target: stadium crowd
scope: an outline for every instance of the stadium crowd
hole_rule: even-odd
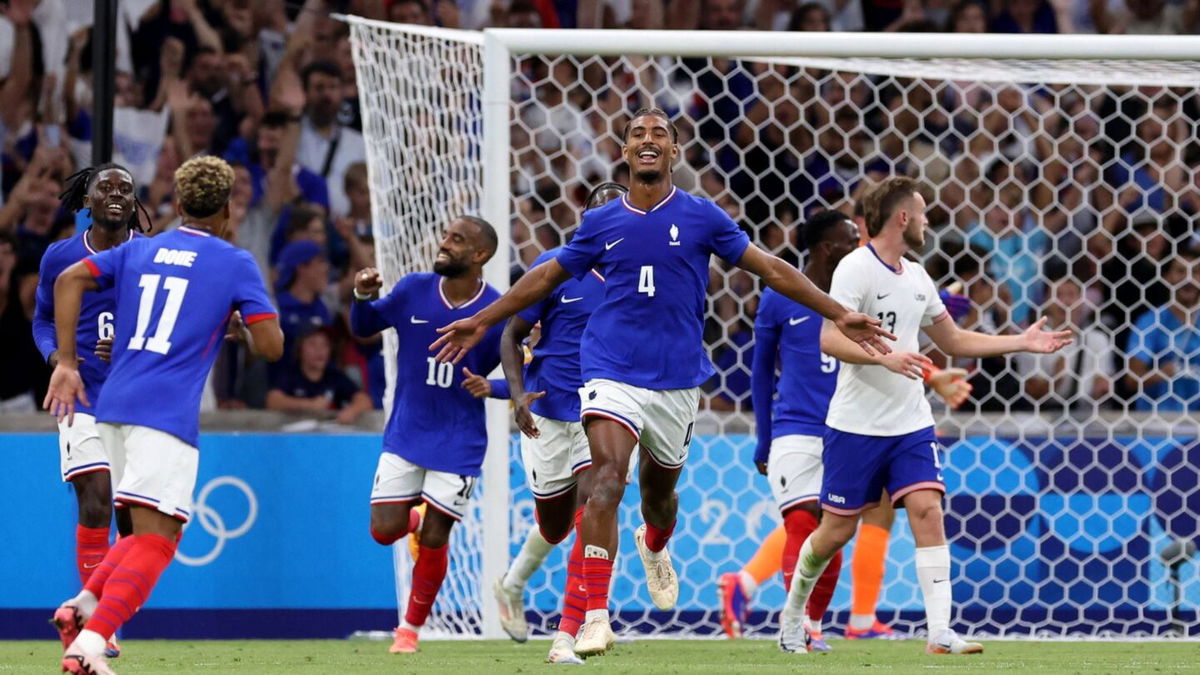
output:
[[[1200,289],[1190,224],[1200,204],[1200,145],[1194,142],[1200,107],[1194,91],[1141,89],[1138,96],[1061,94],[1052,87],[967,90],[971,100],[945,101],[960,88],[879,86],[869,77],[714,59],[645,69],[646,60],[631,57],[618,61],[526,61],[514,82],[514,277],[571,228],[589,188],[607,179],[624,180],[613,122],[644,104],[657,104],[679,115],[684,153],[676,174],[680,185],[715,199],[765,247],[799,261],[795,225],[822,204],[850,211],[867,180],[898,171],[935,179],[931,222],[938,246],[926,259],[935,279],[960,281],[973,309],[963,324],[989,331],[1019,331],[1044,302],[1053,324],[1079,330],[1078,345],[1052,357],[984,360],[975,372],[975,402],[983,409],[1030,408],[1200,410],[1200,333],[1195,322]],[[288,346],[281,364],[268,369],[234,342],[224,345],[205,398],[209,409],[267,408],[349,422],[383,397],[381,342],[354,339],[346,327],[353,271],[375,264],[366,155],[348,28],[328,13],[345,12],[386,20],[472,29],[488,26],[1043,33],[1193,33],[1199,0],[963,0],[826,0],[668,0],[126,0],[120,4],[115,146],[136,180],[150,235],[177,226],[171,174],[185,159],[205,153],[225,157],[237,171],[232,238],[253,254],[275,295]],[[66,178],[89,162],[91,130],[90,4],[58,0],[9,0],[0,25],[0,191],[0,411],[32,411],[43,396],[49,372],[33,344],[30,327],[41,256],[51,242],[70,235],[88,218],[61,209],[59,194]],[[713,274],[714,299],[707,334],[720,372],[703,404],[717,410],[748,409],[755,288],[745,273]]]

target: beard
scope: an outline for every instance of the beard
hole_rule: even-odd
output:
[[[656,169],[644,169],[636,172],[635,177],[639,182],[646,183],[656,183],[663,177],[663,171]]]
[[[445,262],[434,262],[433,269],[434,273],[444,277],[455,278],[463,275],[468,270],[468,266],[461,261],[452,259]]]
[[[924,241],[923,232],[919,230],[914,231],[910,230],[906,230],[903,234],[903,239],[906,245],[911,249],[915,251],[918,251],[923,248],[925,242]]]

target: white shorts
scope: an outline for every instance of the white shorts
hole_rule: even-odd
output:
[[[457,521],[464,517],[469,499],[477,481],[477,477],[426,469],[390,452],[382,452],[378,463],[370,500],[371,505],[412,502],[421,500]]]
[[[177,437],[162,431],[139,425],[99,423],[98,427],[101,440],[110,457],[114,500],[125,505],[135,505],[151,508],[185,522],[189,520],[198,467],[198,450]]]
[[[94,418],[91,414],[75,413],[72,426],[67,426],[66,419],[58,423],[59,431],[60,465],[62,480],[68,482],[79,476],[98,471],[110,471],[109,455],[105,450]]]
[[[788,435],[776,438],[772,441],[768,463],[768,479],[772,493],[781,513],[799,504],[819,501],[823,474],[822,451],[823,453],[823,438],[807,435]]]
[[[672,469],[681,468],[687,458],[700,396],[700,387],[670,390],[652,390],[605,379],[590,380],[580,389],[581,401],[581,419],[590,416],[612,420],[626,428],[649,453],[652,459],[662,467]]]
[[[569,491],[576,483],[577,474],[591,466],[592,462],[587,438],[581,422],[567,422],[546,418],[533,413],[533,419],[540,433],[539,438],[529,438],[521,434],[521,455],[527,482],[535,499],[551,499]]]

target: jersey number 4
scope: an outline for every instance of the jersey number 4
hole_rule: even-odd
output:
[[[654,268],[650,265],[645,265],[640,268],[638,292],[643,293],[652,298],[655,294]]]
[[[128,350],[146,350],[166,355],[171,346],[170,338],[179,316],[181,306],[189,283],[187,279],[169,276],[164,278],[157,274],[145,274],[140,277],[139,284],[141,293],[134,335],[129,339]],[[160,283],[167,293],[167,297],[153,336],[146,338]]]

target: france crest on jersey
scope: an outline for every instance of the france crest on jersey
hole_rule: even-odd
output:
[[[76,411],[93,415],[103,385],[111,366],[95,356],[96,343],[101,338],[112,337],[114,329],[116,294],[112,288],[83,294],[76,334],[78,356],[82,358],[79,369],[90,406],[77,403]],[[33,322],[33,334],[35,343],[45,360],[57,349],[57,337],[54,322],[54,283],[61,272],[71,265],[98,252],[89,245],[88,230],[68,239],[52,243],[41,260],[36,295],[36,306]],[[141,235],[130,232],[127,242]]]
[[[770,288],[763,292],[754,326],[755,346],[752,380],[759,451],[769,450],[772,439],[790,435],[823,437],[829,404],[836,387],[839,361],[820,350],[820,336],[823,317],[813,309],[795,302]],[[780,367],[777,387],[775,373],[777,359]],[[766,461],[767,457],[756,456],[755,461]],[[778,396],[772,403],[771,396],[778,389]]]
[[[396,328],[398,340],[396,381],[391,413],[384,432],[383,449],[427,469],[471,476],[479,476],[487,445],[487,436],[484,401],[473,397],[462,385],[464,367],[484,377],[500,364],[499,348],[503,325],[492,326],[478,346],[470,351],[460,363],[439,363],[427,347],[439,337],[435,329],[459,319],[469,317],[501,296],[494,288],[481,281],[477,295],[461,305],[452,306],[442,290],[443,277],[433,273],[413,273],[401,279],[386,296],[372,302],[355,302],[351,309],[351,328],[355,335],[366,338],[388,328]]]
[[[578,281],[596,269],[605,277],[605,299],[590,318],[580,346],[583,380],[608,379],[652,390],[684,389],[699,386],[715,373],[702,339],[710,260],[713,254],[732,264],[738,262],[750,243],[748,236],[711,200],[692,196],[673,186],[667,196],[649,210],[640,210],[629,202],[628,195],[585,213],[575,238],[561,250],[556,259]]]
[[[116,317],[111,371],[96,409],[96,421],[149,427],[174,435],[193,447],[197,446],[200,400],[207,376],[217,355],[232,310],[239,310],[246,325],[277,317],[253,255],[203,230],[183,226],[152,238],[139,238],[83,260],[102,289],[116,290]]]
[[[580,358],[582,336],[594,311],[602,302],[605,292],[604,278],[594,270],[579,280],[572,279],[562,284],[548,297],[518,314],[521,318],[530,323],[541,322],[541,336],[533,351],[533,358],[525,370],[525,389],[531,392],[546,391],[545,396],[533,402],[530,408],[534,413],[546,418],[567,422],[578,422],[580,418],[579,390],[583,385]],[[531,269],[557,256],[562,248],[555,248],[542,253],[534,262]]]

